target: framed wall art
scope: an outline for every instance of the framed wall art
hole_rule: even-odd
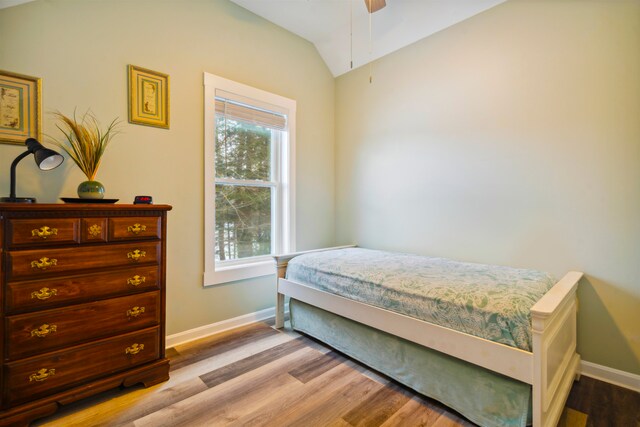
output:
[[[128,65],[128,85],[129,107],[129,123],[158,127],[168,129],[170,113],[169,108],[169,75],[150,70],[132,65]]]
[[[20,74],[0,70],[0,143],[24,145],[26,138],[33,138],[40,139],[41,135],[41,79]]]

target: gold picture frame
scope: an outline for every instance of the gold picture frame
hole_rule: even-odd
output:
[[[27,138],[41,139],[41,78],[29,76],[0,70],[0,143],[20,145],[24,144]]]
[[[128,65],[128,86],[129,108],[129,123],[169,129],[170,118],[169,99],[169,75],[132,65]]]

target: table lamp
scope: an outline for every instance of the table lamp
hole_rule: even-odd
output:
[[[64,157],[55,151],[50,149],[46,148],[35,139],[33,138],[29,138],[24,142],[27,147],[27,151],[17,156],[10,166],[10,193],[9,197],[0,198],[0,202],[36,203],[36,199],[32,198],[16,197],[15,191],[16,175],[15,171],[18,163],[30,154],[33,154],[37,165],[41,170],[50,170],[59,166],[63,162]]]

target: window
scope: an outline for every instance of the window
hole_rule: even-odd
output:
[[[296,101],[210,74],[204,73],[205,93],[205,261],[204,286],[276,273],[271,254],[294,251],[294,154]]]

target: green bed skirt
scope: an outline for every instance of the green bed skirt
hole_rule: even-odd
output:
[[[473,422],[485,427],[504,426],[524,427],[530,421],[531,386],[439,352],[419,345],[298,301],[291,298],[289,307],[292,327],[329,345],[339,351],[351,357],[424,395],[432,398],[455,410]]]

